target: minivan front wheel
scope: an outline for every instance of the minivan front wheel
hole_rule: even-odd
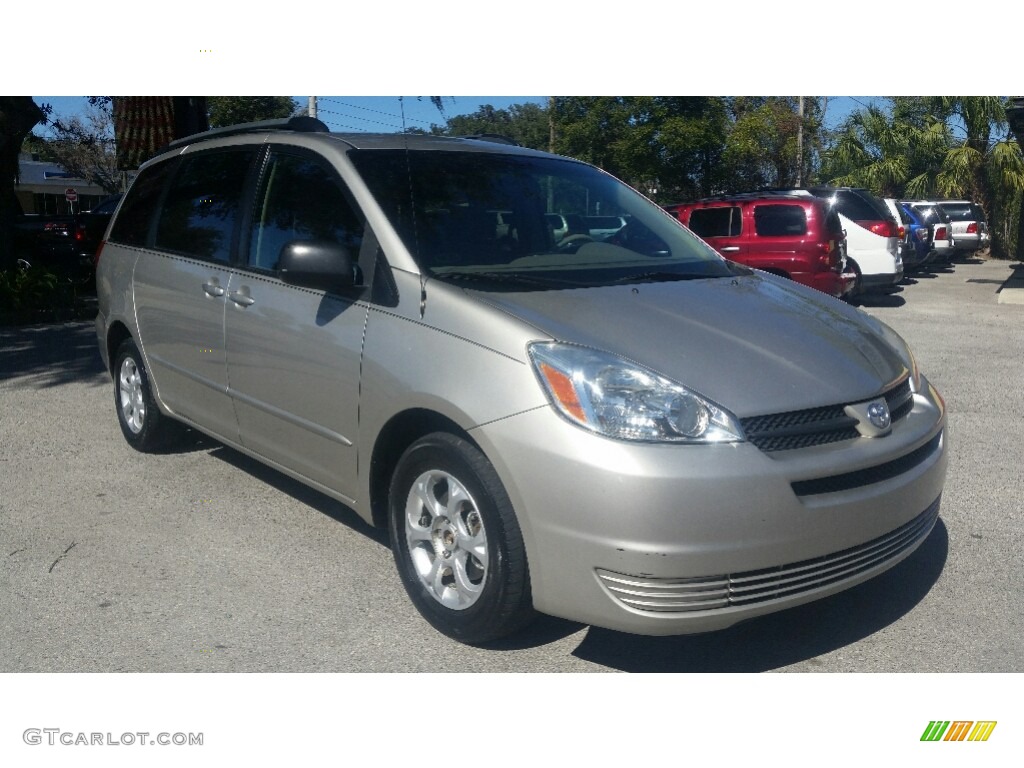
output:
[[[173,426],[160,412],[156,405],[143,359],[134,340],[126,339],[117,349],[113,371],[115,407],[122,432],[127,442],[135,449],[144,452],[153,450],[163,445],[169,437]]]
[[[398,463],[390,486],[389,513],[390,536],[396,564],[407,593],[419,612],[439,631],[462,642],[473,644],[496,640],[524,626],[533,616],[525,549],[512,505],[492,465],[475,445],[450,433],[434,433],[418,440],[405,451]]]

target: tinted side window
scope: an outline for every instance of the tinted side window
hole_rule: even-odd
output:
[[[839,191],[836,195],[836,206],[841,214],[854,221],[862,221],[883,220],[891,217],[884,204],[880,202],[876,205],[869,199],[851,191]]]
[[[755,208],[754,215],[756,233],[760,236],[776,237],[781,236],[799,236],[807,233],[807,226],[806,217],[803,207],[795,205],[776,204],[778,205],[760,205]]]
[[[155,243],[156,247],[203,259],[225,262],[231,259],[231,245],[234,228],[240,210],[242,193],[253,151],[236,151],[209,152],[185,158],[183,166],[174,178],[159,218]]]
[[[728,207],[694,209],[690,214],[689,227],[693,232],[703,238],[724,237],[740,235],[741,229],[741,212],[739,207],[728,206]]]
[[[276,269],[282,247],[291,241],[331,241],[346,246],[354,260],[358,257],[364,230],[363,220],[346,198],[341,181],[334,171],[309,158],[273,152],[269,160],[257,199],[257,206],[252,229],[248,262],[250,266],[270,270]]]
[[[112,242],[141,247],[147,245],[147,238],[154,214],[166,181],[176,164],[173,160],[156,164],[145,169],[133,183],[123,206],[109,235]]]

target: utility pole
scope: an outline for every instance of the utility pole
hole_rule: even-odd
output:
[[[308,96],[308,116],[313,118],[317,117],[317,96]]]
[[[804,97],[799,95],[798,100],[798,117],[799,115],[797,142],[797,187],[802,187],[803,155],[803,133],[804,111]]]

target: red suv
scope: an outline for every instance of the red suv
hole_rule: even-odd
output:
[[[838,298],[854,287],[855,275],[845,273],[845,237],[839,217],[823,200],[811,196],[773,193],[752,193],[708,198],[694,203],[669,205],[666,209],[726,258],[763,271],[783,276]]]

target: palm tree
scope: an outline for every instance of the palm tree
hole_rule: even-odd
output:
[[[948,151],[936,180],[941,194],[951,197],[970,197],[981,204],[992,227],[992,253],[998,257],[1011,257],[1013,253],[1010,247],[1014,220],[1019,222],[1022,214],[1021,199],[1024,192],[1024,158],[1019,144],[1009,136],[1006,110],[1010,102],[1004,97],[981,96],[977,97],[954,96],[950,97],[935,97],[932,101],[934,108],[948,119],[961,123],[965,134],[961,143]]]
[[[873,106],[852,114],[833,139],[822,175],[837,184],[866,187],[883,196],[970,198],[982,204],[992,233],[992,255],[1009,258],[1024,195],[1024,163],[1019,144],[1007,136],[1006,99],[1001,97],[899,97],[891,99],[891,113]]]

